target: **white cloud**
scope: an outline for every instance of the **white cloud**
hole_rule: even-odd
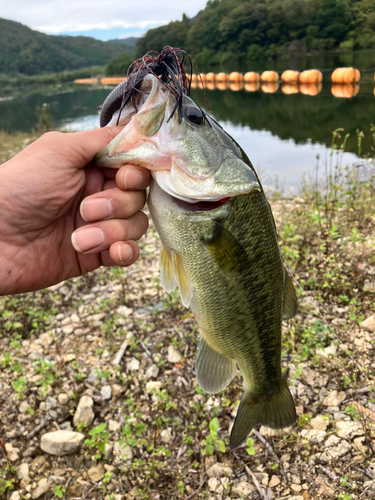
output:
[[[142,21],[132,23],[116,20],[115,21],[96,23],[66,23],[58,25],[42,26],[35,26],[34,29],[51,34],[55,34],[73,32],[84,32],[92,30],[110,30],[114,28],[133,29],[138,28],[142,30],[168,23],[166,20],[157,22],[152,20]]]

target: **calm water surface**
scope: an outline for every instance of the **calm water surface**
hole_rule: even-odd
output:
[[[297,188],[304,174],[313,175],[318,157],[321,169],[329,160],[332,131],[340,127],[350,134],[343,163],[356,162],[357,144],[356,129],[365,131],[362,153],[371,154],[373,145],[370,130],[370,123],[375,121],[375,103],[373,83],[361,84],[358,94],[350,99],[336,98],[332,95],[329,80],[325,77],[322,91],[315,96],[301,94],[285,95],[280,88],[274,93],[265,93],[260,90],[253,92],[224,90],[207,90],[206,94],[211,113],[231,136],[243,147],[256,169],[260,171],[264,183],[271,184],[276,180],[286,188]],[[45,103],[49,105],[53,129],[64,128],[72,131],[99,127],[99,113],[96,107],[102,104],[112,87],[62,85],[30,89],[0,89],[0,129],[9,132],[30,131],[39,124],[37,108]],[[357,66],[370,68],[375,65],[375,50],[369,56],[350,54],[348,63],[361,56],[363,60]],[[207,109],[206,98],[201,90],[192,90],[192,98],[201,106]],[[343,65],[344,61],[336,60],[345,56],[336,54],[325,60],[326,67]],[[305,69],[306,61],[300,60],[300,66],[293,64],[298,69]],[[279,71],[285,68],[276,67]]]

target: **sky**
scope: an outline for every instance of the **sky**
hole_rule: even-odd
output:
[[[48,34],[83,35],[105,40],[135,36],[140,37],[149,29],[157,27],[174,20],[181,20],[183,12],[189,17],[193,17],[206,6],[206,0],[113,0],[0,0],[0,17],[20,22],[34,29]]]

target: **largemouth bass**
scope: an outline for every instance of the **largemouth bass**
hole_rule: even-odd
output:
[[[235,141],[185,93],[178,99],[160,77],[150,74],[144,76],[133,99],[127,103],[122,111],[123,130],[94,160],[96,165],[118,168],[126,162],[151,169],[153,178],[147,204],[162,243],[160,258],[161,285],[169,292],[178,287],[183,305],[191,308],[199,324],[200,334],[195,368],[199,386],[208,393],[217,393],[228,385],[239,369],[244,379],[244,392],[231,433],[230,446],[232,450],[244,442],[252,428],[260,424],[276,429],[294,425],[296,418],[294,402],[281,371],[281,336],[282,320],[295,316],[297,303],[294,287],[285,269],[279,252],[273,215],[256,172],[245,154]],[[111,124],[119,118],[117,109],[112,119]]]

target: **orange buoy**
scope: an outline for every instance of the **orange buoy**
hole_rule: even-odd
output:
[[[298,93],[299,91],[298,86],[297,84],[289,83],[283,83],[281,87],[281,89],[283,93],[288,95]]]
[[[226,73],[222,72],[221,72],[217,74],[216,73],[215,80],[217,82],[227,82],[228,78],[228,75]]]
[[[230,82],[242,82],[243,78],[243,77],[242,73],[237,72],[233,72],[231,73],[230,73],[228,78]]]
[[[205,88],[209,90],[215,90],[216,86],[215,88],[215,82],[210,80],[205,83]]]
[[[277,91],[279,87],[279,83],[277,82],[266,82],[261,85],[261,90],[265,93],[273,93]]]
[[[244,84],[244,89],[249,92],[254,92],[259,90],[260,86],[260,82],[258,80],[257,82],[253,82],[247,83]]]
[[[229,82],[229,89],[233,91],[238,91],[242,90],[243,86],[243,82],[241,81],[236,81],[234,82]]]
[[[197,78],[198,80],[197,74],[192,74],[191,77],[191,82],[193,83],[197,83]]]
[[[198,86],[197,80],[192,79],[191,84],[192,85],[190,85],[192,89],[196,89]]]
[[[352,67],[348,67],[346,68],[338,68],[332,72],[331,79],[332,83],[337,84],[351,84],[358,83],[360,79],[360,71]]]
[[[320,82],[318,83],[301,83],[299,87],[299,89],[301,93],[306,95],[315,96],[319,94],[321,92],[322,88],[322,83]]]
[[[299,82],[303,84],[309,84],[314,83],[314,84],[322,82],[323,78],[323,74],[318,70],[314,69],[312,70],[306,70],[301,73],[299,78]]]
[[[216,87],[218,90],[222,90],[222,91],[227,89],[229,84],[227,81],[216,81]]]
[[[281,78],[282,82],[287,83],[293,84],[297,84],[299,80],[300,73],[297,71],[289,70],[287,70],[282,73]]]
[[[265,71],[261,74],[260,78],[261,82],[270,83],[274,83],[279,81],[279,76],[277,72],[273,71]]]
[[[341,98],[351,98],[357,95],[359,91],[359,84],[357,83],[353,85],[347,84],[332,84],[331,88],[331,92],[334,97]]]
[[[198,76],[198,81],[200,81],[204,83],[206,82],[206,74],[202,73],[201,72]]]
[[[259,73],[253,72],[246,72],[243,77],[244,82],[247,83],[251,83],[258,82],[260,81],[260,77]]]
[[[215,74],[212,72],[206,74],[206,81],[209,82],[214,82],[215,80]]]

